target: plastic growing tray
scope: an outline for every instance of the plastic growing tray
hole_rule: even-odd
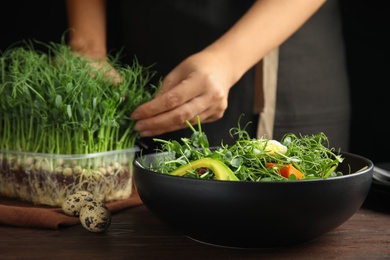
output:
[[[0,150],[0,195],[11,198],[16,198],[36,204],[40,204],[52,206],[61,206],[64,200],[71,194],[80,190],[86,190],[93,194],[95,199],[106,202],[124,199],[129,197],[132,192],[132,179],[133,175],[132,168],[132,163],[136,154],[139,150],[138,146],[133,148],[92,154],[64,155],[35,153]]]

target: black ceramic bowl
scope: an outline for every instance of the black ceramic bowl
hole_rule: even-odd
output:
[[[289,246],[309,241],[339,226],[349,219],[362,205],[369,191],[372,180],[373,163],[368,159],[351,153],[342,153],[345,159],[337,168],[346,175],[326,179],[289,181],[281,182],[249,182],[194,179],[167,175],[150,171],[140,166],[141,159],[137,157],[134,163],[134,181],[140,197],[148,209],[163,221],[192,239],[206,243],[221,246],[247,248],[259,248]],[[147,163],[151,162],[157,154],[144,155]],[[351,167],[351,174],[346,174]],[[366,170],[358,171],[366,166]]]

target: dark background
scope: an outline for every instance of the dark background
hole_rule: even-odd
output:
[[[389,30],[389,8],[385,6],[385,1],[377,0],[363,1],[365,0],[341,0],[341,9],[343,17],[348,69],[351,89],[352,111],[351,137],[350,144],[350,151],[367,157],[374,161],[374,163],[385,162],[390,162],[390,131],[387,125],[389,121],[389,100],[387,92],[390,85],[388,79],[390,67],[390,58],[388,34]]]
[[[52,1],[48,0],[38,0],[34,1],[24,0],[14,0],[12,1],[4,1],[1,8],[0,22],[1,26],[0,33],[0,50],[2,51],[11,45],[19,41],[26,39],[35,39],[44,42],[60,42],[63,35],[67,28],[67,24],[65,4],[65,0],[56,0]]]
[[[377,0],[366,1],[360,0],[340,0],[343,19],[344,23],[343,27],[344,31],[347,56],[348,71],[350,77],[352,108],[352,114],[350,152],[362,155],[370,159],[375,163],[389,162],[390,136],[390,131],[387,127],[389,120],[389,115],[387,89],[389,85],[387,78],[390,68],[389,63],[390,57],[388,48],[390,47],[387,35],[389,31],[388,11],[385,7],[385,1]],[[1,29],[0,34],[0,53],[13,44],[26,39],[34,39],[44,42],[60,42],[67,29],[66,11],[64,1],[54,0],[38,0],[34,1],[28,0],[15,0],[11,1],[4,1],[0,18]],[[119,49],[123,46],[115,46],[115,39],[109,39],[109,49]],[[109,29],[115,30],[115,27]]]

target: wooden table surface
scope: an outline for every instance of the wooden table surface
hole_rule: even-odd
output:
[[[0,225],[0,259],[344,259],[390,259],[390,204],[389,195],[370,195],[360,210],[345,223],[339,227],[310,242],[287,248],[259,249],[236,249],[213,246],[194,241],[179,233],[160,221],[143,206],[128,209],[114,214],[111,225],[106,233],[90,233],[80,225],[55,230],[33,229]]]

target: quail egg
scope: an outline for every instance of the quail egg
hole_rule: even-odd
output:
[[[93,196],[90,192],[86,191],[79,191],[67,197],[67,199],[63,202],[62,207],[63,212],[68,215],[71,216],[79,216],[80,210],[81,208],[85,203],[93,200]]]
[[[278,153],[285,154],[287,151],[287,147],[279,142],[280,141],[273,140],[269,140],[266,144],[265,151],[272,155],[275,155],[278,151]]]
[[[111,213],[104,203],[96,201],[90,201],[83,205],[80,210],[80,216],[79,214],[80,221],[84,228],[85,228],[89,231],[94,232],[102,232],[108,229],[111,223]]]
[[[264,152],[269,154],[270,155],[274,156],[277,154],[275,153],[285,154],[287,151],[287,147],[279,142],[275,140],[261,139],[263,138],[255,140],[251,141],[254,142],[256,148],[254,151],[254,153],[260,156],[264,153]]]

